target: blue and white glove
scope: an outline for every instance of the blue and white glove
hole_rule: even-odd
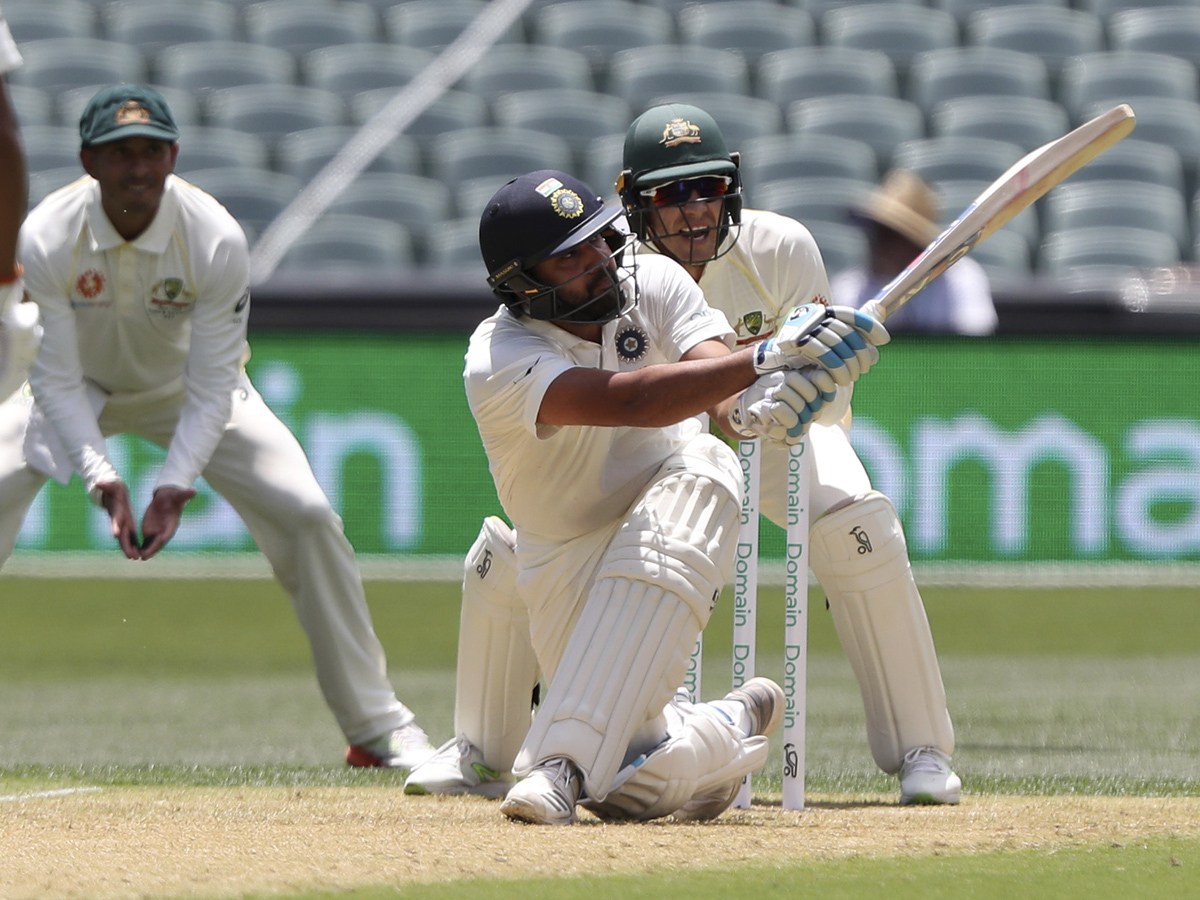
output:
[[[0,285],[0,403],[5,400],[24,383],[41,341],[42,333],[37,305],[31,302],[22,302],[24,287],[20,277]]]
[[[800,442],[819,409],[834,399],[836,386],[831,375],[822,368],[810,365],[805,368],[775,372],[762,376],[738,397],[729,413],[729,422],[743,438],[761,438],[789,445]]]
[[[756,345],[755,370],[761,374],[817,364],[828,371],[837,385],[849,385],[866,373],[879,357],[878,347],[890,341],[890,336],[880,321],[854,308],[841,306],[826,306],[816,303],[799,306],[790,313],[776,334]]]

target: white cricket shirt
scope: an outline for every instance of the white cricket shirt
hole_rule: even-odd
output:
[[[247,241],[239,224],[214,198],[176,176],[168,176],[159,212],[146,232],[129,243],[118,234],[101,207],[99,183],[87,176],[49,195],[29,215],[21,231],[19,255],[25,267],[26,289],[40,307],[45,331],[42,347],[30,377],[37,408],[48,420],[90,492],[97,482],[118,477],[105,449],[96,412],[86,396],[97,389],[129,419],[140,407],[178,397],[180,418],[156,485],[190,486],[205,468],[230,418],[232,394],[245,358],[249,298]]]
[[[724,317],[706,305],[702,292],[684,270],[668,258],[639,254],[636,267],[641,299],[635,310],[604,326],[601,343],[583,340],[548,322],[518,317],[502,307],[480,325],[470,339],[464,375],[467,397],[480,432],[501,504],[523,540],[556,544],[610,525],[625,513],[660,465],[701,430],[695,417],[666,428],[653,428],[538,425],[537,417],[546,389],[564,371],[579,366],[615,371],[635,370],[654,364],[675,362],[701,341],[716,338],[731,343],[732,334]]]
[[[0,10],[0,75],[4,74],[17,68],[21,65],[22,59],[7,23],[4,18],[2,10]]]

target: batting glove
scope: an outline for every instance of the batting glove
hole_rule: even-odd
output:
[[[849,385],[863,375],[879,359],[878,346],[888,343],[890,336],[882,323],[861,311],[849,307],[806,304],[793,310],[775,335],[759,343],[756,350],[755,369],[761,374],[816,364],[827,370],[837,385]]]
[[[24,287],[20,277],[0,285],[0,402],[6,399],[25,381],[28,371],[36,356],[42,335],[38,306],[31,302],[22,302]]]
[[[815,416],[824,405],[833,401],[837,387],[831,375],[822,368],[811,365],[802,370],[796,369],[771,373],[761,377],[737,398],[729,415],[730,424],[745,438],[761,438],[789,445],[797,443],[803,438]]]

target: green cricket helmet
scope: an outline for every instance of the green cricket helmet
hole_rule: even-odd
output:
[[[740,227],[743,200],[739,167],[740,155],[728,150],[723,136],[715,120],[704,110],[688,104],[669,103],[651,108],[634,120],[626,134],[623,153],[623,168],[616,186],[632,230],[641,241],[654,242],[659,250],[685,264],[701,264],[724,255],[735,245]],[[704,259],[683,259],[663,246],[660,239],[679,236],[693,236],[713,229],[693,229],[685,232],[663,233],[661,219],[654,211],[666,207],[682,207],[696,199],[719,200],[724,204],[717,223],[718,237],[714,251]]]

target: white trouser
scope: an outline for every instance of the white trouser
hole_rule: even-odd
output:
[[[345,537],[341,520],[331,507],[295,437],[271,411],[244,374],[234,396],[231,419],[204,472],[205,479],[239,513],[291,599],[298,618],[310,641],[319,686],[347,740],[355,745],[413,721],[413,713],[399,702],[387,677],[384,651],[374,632],[353,550]],[[0,406],[0,566],[9,557],[25,514],[47,478],[26,466],[22,451],[22,437],[30,410],[29,400],[18,396]],[[105,434],[132,433],[166,447],[178,420],[179,403],[177,399],[137,411],[125,408],[119,417],[102,414],[99,422]]]

